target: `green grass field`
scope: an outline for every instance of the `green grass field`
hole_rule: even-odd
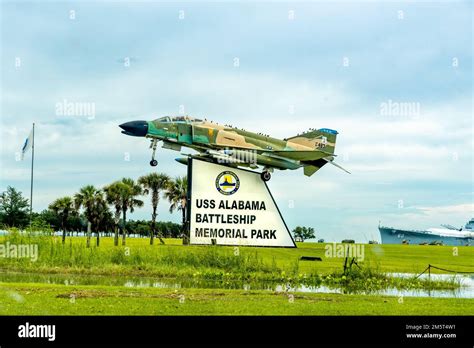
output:
[[[76,237],[68,239],[63,247],[60,242],[60,238],[55,237],[55,243],[39,243],[39,261],[0,259],[0,268],[25,271],[30,270],[36,272],[71,272],[97,274],[137,274],[154,276],[193,275],[195,271],[207,268],[225,268],[219,263],[225,263],[224,258],[234,258],[230,256],[253,259],[246,264],[260,270],[260,265],[255,265],[255,262],[267,265],[267,269],[261,269],[265,272],[272,268],[288,273],[298,268],[298,273],[305,274],[317,273],[325,275],[342,269],[343,258],[325,257],[325,243],[298,243],[298,248],[272,248],[209,246],[182,246],[179,239],[165,239],[165,245],[157,244],[150,246],[147,238],[128,238],[126,247],[113,247],[113,238],[102,238],[99,247],[84,248],[86,238]],[[430,263],[438,267],[461,271],[474,271],[474,247],[461,247],[418,245],[364,245],[364,263],[383,272],[421,273]],[[220,261],[215,254],[217,264],[206,263],[210,255],[209,249],[222,256]],[[299,261],[300,256],[319,256],[323,261]],[[21,236],[15,243],[33,243],[38,242]],[[434,269],[433,272],[444,273]],[[237,263],[233,266],[243,266]]]
[[[473,314],[474,306],[474,299],[417,298],[405,297],[402,302],[399,297],[328,294],[293,294],[293,299],[289,294],[265,291],[190,289],[173,290],[169,289],[143,288],[130,289],[125,287],[95,286],[68,286],[64,285],[0,283],[0,315],[462,315]]]
[[[111,285],[72,285],[20,282],[11,279],[0,283],[0,315],[46,315],[50,314],[79,315],[228,315],[411,315],[465,315],[474,313],[474,299],[404,297],[402,302],[397,296],[333,294],[285,293],[266,290],[218,289],[200,288],[199,284],[188,288],[146,288]],[[147,239],[128,239],[126,247],[114,247],[112,238],[102,238],[99,247],[85,248],[85,238],[68,238],[64,246],[58,238],[14,235],[0,238],[0,243],[37,244],[39,251],[38,259],[34,262],[28,259],[0,258],[0,269],[3,275],[13,272],[28,272],[32,274],[45,274],[94,276],[99,275],[115,278],[130,276],[140,277],[208,280],[222,282],[242,281],[247,282],[258,281],[299,282],[306,278],[324,280],[342,272],[343,258],[325,256],[325,244],[309,243],[298,243],[298,249],[207,246],[183,246],[179,240],[166,239],[166,245],[160,245],[158,239],[152,247]],[[378,272],[420,273],[430,264],[442,268],[468,272],[474,270],[474,247],[464,247],[401,245],[364,245],[364,259],[358,263],[364,268]],[[359,278],[359,286],[379,288],[387,285],[404,288],[423,287],[451,289],[456,284],[407,282],[384,283],[385,279],[379,279],[370,273],[367,279]],[[301,256],[319,256],[323,261],[300,261]],[[342,280],[336,279],[336,286]]]

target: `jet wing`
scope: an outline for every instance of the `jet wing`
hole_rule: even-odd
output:
[[[318,150],[310,150],[306,151],[296,150],[273,150],[257,148],[249,148],[236,146],[232,146],[230,150],[238,150],[255,152],[262,155],[266,155],[266,156],[293,160],[298,161],[312,161],[320,159],[325,157],[332,156],[337,156],[329,152]],[[201,152],[205,152],[204,155],[213,154],[214,150],[194,148]],[[222,152],[222,150],[229,151],[228,147],[216,145],[216,148],[220,148]]]
[[[241,148],[241,150],[248,151],[255,151],[261,155],[281,159],[285,159],[295,161],[299,161],[305,167],[304,174],[310,176],[328,162],[329,163],[348,173],[351,173],[333,161],[336,155],[325,151],[317,150],[309,151],[299,150],[269,150]],[[233,150],[225,150],[223,149],[219,151],[206,149],[194,148],[201,153],[195,157],[221,159],[225,160],[229,158],[229,152],[240,149],[234,146]],[[251,164],[244,161],[238,161],[233,163],[236,165],[243,165],[245,166]]]
[[[324,151],[306,151],[284,150],[277,151],[263,151],[261,155],[266,155],[272,157],[276,157],[294,160],[301,161],[314,161],[325,157],[332,156],[336,156],[332,154]]]

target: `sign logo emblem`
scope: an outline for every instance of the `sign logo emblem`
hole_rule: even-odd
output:
[[[218,175],[215,181],[215,184],[216,188],[221,194],[226,195],[231,195],[233,194],[239,189],[240,185],[240,181],[237,175],[234,173],[230,171],[224,171]]]

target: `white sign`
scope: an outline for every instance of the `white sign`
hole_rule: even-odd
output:
[[[193,159],[191,171],[190,240],[191,244],[212,244],[227,245],[282,247],[296,247],[292,237],[267,186],[258,173]]]

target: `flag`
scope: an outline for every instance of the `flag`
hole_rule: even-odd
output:
[[[25,142],[22,149],[22,154],[21,158],[23,161],[25,153],[31,148],[33,139],[33,130],[31,130],[29,135],[25,141]]]

